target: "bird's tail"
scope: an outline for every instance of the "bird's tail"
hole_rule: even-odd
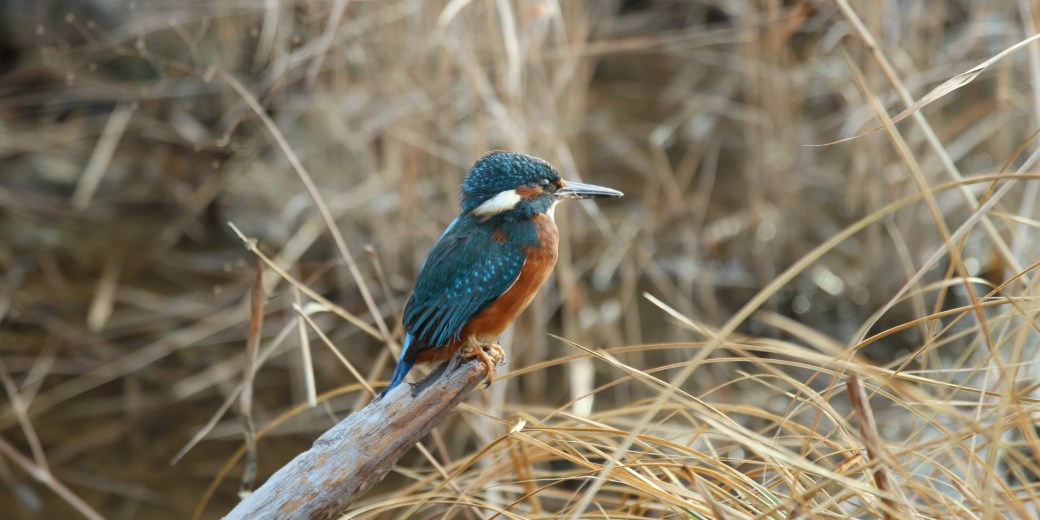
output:
[[[404,341],[401,355],[390,383],[379,396],[384,396],[404,380],[404,378],[414,365],[414,361],[405,359],[413,339],[411,335],[407,334]]]

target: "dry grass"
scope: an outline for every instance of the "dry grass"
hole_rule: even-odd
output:
[[[556,276],[506,340],[509,372],[466,404],[349,513],[349,517],[564,518],[1031,518],[1040,510],[1040,369],[1037,130],[1040,125],[1040,46],[1000,53],[1035,35],[1036,7],[1026,0],[913,2],[779,1],[743,2],[486,0],[353,2],[74,3],[50,0],[23,10],[0,6],[0,312],[0,508],[15,517],[218,518],[254,469],[261,480],[339,418],[357,409],[389,374],[400,336],[399,313],[424,254],[455,213],[457,186],[471,161],[491,147],[528,151],[553,161],[565,175],[625,190],[620,201],[571,206],[559,213],[564,245]],[[927,98],[929,90],[999,55],[985,70]],[[889,119],[919,99],[930,101],[893,126]]]

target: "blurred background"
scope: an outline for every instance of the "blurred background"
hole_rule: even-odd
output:
[[[1040,492],[1036,331],[1038,184],[1031,176],[1040,111],[1040,49],[1035,44],[1007,54],[974,80],[894,126],[830,146],[818,146],[871,131],[937,86],[1034,34],[1039,10],[1030,0],[972,1],[690,0],[319,0],[217,1],[7,0],[0,3],[0,510],[9,518],[218,518],[235,504],[243,478],[243,417],[259,428],[258,483],[369,398],[357,374],[378,387],[393,370],[402,309],[424,255],[458,211],[458,188],[468,167],[490,148],[527,152],[553,162],[564,177],[622,189],[624,199],[563,205],[556,214],[562,235],[557,273],[503,342],[510,358],[492,387],[475,394],[354,509],[357,517],[541,517],[575,514],[657,518],[726,515],[731,518],[871,517],[893,505],[872,487],[882,467],[906,490],[895,502],[929,517],[1023,517],[1034,512]],[[866,378],[881,440],[890,444],[887,463],[867,455],[843,379],[852,372]],[[261,265],[266,298],[256,366],[246,370],[250,289]],[[615,450],[640,478],[596,479]],[[251,240],[281,273],[246,249]],[[550,334],[604,354],[594,356]]]

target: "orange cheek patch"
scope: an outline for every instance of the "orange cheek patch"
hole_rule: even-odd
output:
[[[522,199],[526,200],[530,200],[535,198],[539,196],[543,193],[542,189],[538,187],[529,187],[526,186],[522,187],[516,188],[516,192]]]

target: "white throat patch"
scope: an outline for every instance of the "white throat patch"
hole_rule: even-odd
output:
[[[472,210],[471,215],[482,217],[490,217],[514,209],[518,203],[522,200],[521,196],[514,190],[507,190],[499,193]]]
[[[548,215],[550,219],[554,221],[555,211],[557,205],[560,201],[559,200],[555,200],[550,206],[547,212]]]

